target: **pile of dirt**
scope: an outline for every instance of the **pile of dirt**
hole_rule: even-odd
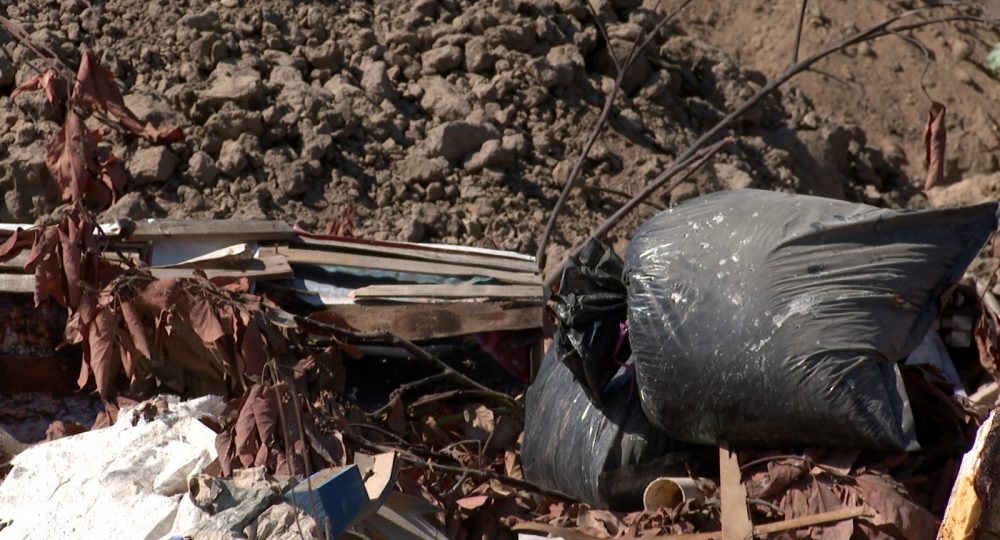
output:
[[[814,115],[832,117],[862,127],[872,145],[889,155],[904,157],[903,171],[915,179],[924,175],[923,130],[930,98],[948,106],[949,149],[945,180],[952,183],[971,175],[985,175],[1000,171],[1000,111],[993,105],[1000,100],[1000,85],[988,66],[987,56],[1000,39],[1000,32],[964,22],[946,26],[936,26],[914,31],[911,39],[891,36],[849,48],[826,59],[817,70],[803,74],[789,83],[789,87],[807,94],[815,104]],[[707,40],[733,56],[741,65],[762,71],[770,78],[785,68],[790,60],[801,3],[760,0],[725,0],[683,12],[680,23],[690,35]],[[891,2],[810,2],[807,9],[800,58],[847,35],[902,12],[924,8],[941,2],[899,0]],[[990,17],[1000,17],[1000,0],[979,1]],[[767,27],[768,31],[733,32],[734,28],[757,29]]]
[[[131,175],[125,194],[101,217],[279,218],[316,230],[334,222],[361,237],[459,243],[533,252],[543,223],[613,84],[615,67],[606,44],[583,0],[396,0],[364,4],[282,0],[109,0],[105,2],[12,0],[0,12],[24,27],[34,42],[55,51],[73,69],[84,47],[93,47],[122,84],[127,103],[141,119],[182,125],[188,138],[165,149],[113,133],[106,138]],[[747,70],[711,42],[729,33],[728,46],[749,33],[727,28],[721,7],[700,7],[663,29],[625,78],[624,94],[583,170],[587,186],[575,197],[550,250],[550,260],[576,242],[669,163],[672,157],[767,81],[764,72]],[[894,147],[843,121],[836,102],[814,105],[807,84],[765,101],[738,123],[737,142],[727,147],[707,169],[674,192],[665,204],[717,189],[749,186],[825,195],[889,206],[926,204],[911,182],[916,123],[910,122]],[[11,102],[7,94],[48,65],[7,33],[0,35],[0,193],[0,221],[32,222],[49,216],[61,203],[44,167],[45,137],[55,129],[55,115],[40,93],[24,93]],[[671,7],[652,0],[606,0],[594,3],[618,58]],[[653,201],[620,227],[611,241],[620,243],[661,204]],[[729,14],[764,17],[778,8],[750,10],[734,3]],[[739,60],[753,47],[731,47]],[[772,30],[792,33],[785,20]]]

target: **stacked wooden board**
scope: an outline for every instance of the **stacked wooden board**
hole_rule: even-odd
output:
[[[359,330],[389,330],[413,341],[496,331],[541,328],[543,297],[541,280],[534,258],[510,252],[466,247],[381,241],[314,235],[275,221],[208,220],[151,220],[134,222],[124,221],[102,227],[111,242],[104,256],[113,259],[128,258],[138,264],[147,265],[157,278],[191,277],[197,269],[210,277],[246,278],[297,295],[316,310],[327,310],[339,315]],[[0,265],[0,293],[27,295],[34,292],[34,277],[24,272],[27,253]]]

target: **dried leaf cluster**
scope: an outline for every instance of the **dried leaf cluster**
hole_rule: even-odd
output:
[[[102,208],[114,202],[125,186],[127,177],[119,160],[103,142],[105,133],[102,127],[91,128],[86,124],[89,115],[108,115],[116,121],[121,128],[154,144],[166,144],[183,140],[183,131],[177,127],[156,127],[148,123],[143,123],[125,106],[122,95],[111,72],[99,64],[93,50],[85,50],[74,82],[66,81],[54,68],[26,81],[11,93],[12,99],[22,92],[33,91],[44,91],[50,104],[62,118],[60,129],[51,135],[46,146],[46,166],[61,189],[64,200],[75,201],[87,200]],[[63,90],[71,84],[72,88],[68,93]]]

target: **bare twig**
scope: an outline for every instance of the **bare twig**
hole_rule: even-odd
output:
[[[588,0],[586,3],[587,7],[590,12],[601,35],[608,47],[609,55],[616,69],[616,73],[622,71],[622,68],[610,45],[611,41],[607,33],[606,28],[598,13],[593,6],[592,2]]]
[[[556,270],[547,275],[544,284],[549,288],[560,278],[561,272],[569,258],[578,254],[590,239],[601,237],[619,223],[625,216],[677,174],[685,173],[675,179],[664,189],[664,193],[669,193],[678,185],[686,180],[697,171],[724,147],[732,142],[732,138],[726,138],[703,150],[695,153],[682,163],[678,163],[660,175],[633,197],[617,211],[607,219],[559,265]]]
[[[865,30],[860,31],[833,44],[788,67],[723,118],[714,126],[703,134],[675,159],[674,163],[653,180],[650,184],[662,184],[665,178],[670,178],[686,168],[693,157],[708,143],[731,125],[735,120],[796,75],[807,70],[814,64],[830,55],[847,47],[897,33],[910,31],[929,26],[953,22],[973,22],[994,27],[1000,26],[997,22],[978,15],[971,15],[962,13],[918,20],[914,22],[895,25],[902,20],[927,12],[944,8],[957,8],[961,6],[949,5],[933,6],[896,15]],[[626,213],[638,205],[638,200],[632,200],[620,211],[606,220],[590,238],[601,236],[617,224]],[[579,253],[587,242],[585,241],[576,246],[547,277],[545,283],[549,288],[557,280],[570,257]],[[636,195],[635,199],[647,198],[654,190],[645,189]],[[668,192],[673,188],[669,187],[664,190]]]
[[[366,440],[362,437],[354,435],[355,442],[366,447],[371,451],[385,452],[390,451],[398,451],[400,459],[409,463],[438,471],[453,473],[475,478],[479,480],[496,480],[512,487],[563,500],[568,500],[566,496],[537,486],[532,483],[488,470],[480,470],[464,467],[443,465],[431,462],[403,449],[376,444]]]
[[[801,40],[808,0],[802,0],[800,9],[795,41],[792,54],[792,59],[790,64],[793,65],[798,62]]]
[[[601,186],[592,186],[586,185],[581,187],[585,190],[615,195],[627,199],[629,199],[633,196],[624,191],[614,189]],[[658,210],[664,210],[666,207],[662,204],[655,201],[646,200],[641,202]]]
[[[620,66],[615,58],[612,45],[606,34],[604,34],[609,53],[617,68],[617,74],[614,85],[606,98],[605,103],[597,122],[592,129],[581,153],[577,159],[550,214],[538,246],[536,257],[540,270],[545,268],[545,250],[559,214],[566,203],[581,173],[583,163],[607,122],[615,100],[621,88],[625,76],[638,56],[669,20],[675,16],[694,0],[684,0],[678,8],[661,19],[657,25],[644,37],[640,34],[633,43],[625,61]],[[599,18],[595,11],[594,15],[600,28]]]

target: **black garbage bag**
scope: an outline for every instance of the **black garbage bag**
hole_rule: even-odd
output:
[[[634,235],[626,255],[625,278],[629,293],[629,331],[643,407],[651,421],[676,439],[713,444],[723,439],[738,445],[818,445],[900,450],[915,444],[905,391],[896,364],[916,348],[938,315],[940,298],[957,281],[997,226],[997,203],[946,210],[898,211],[821,198],[752,190],[713,193],[684,203],[651,218]]]
[[[603,405],[593,404],[565,365],[557,361],[554,346],[546,355],[537,377],[527,391],[525,429],[521,451],[521,457],[525,478],[537,485],[598,507],[624,511],[641,509],[642,488],[649,482],[626,482],[615,478],[613,473],[620,468],[653,463],[655,475],[686,475],[684,467],[691,446],[673,440],[653,426],[644,415],[630,375],[624,367],[605,388]]]
[[[601,392],[630,354],[628,339],[623,339],[624,333],[621,327],[627,316],[627,291],[622,280],[623,262],[611,248],[602,242],[591,240],[577,256],[571,259],[563,272],[559,294],[555,296],[555,313],[559,322],[560,331],[557,337],[559,360],[565,364],[587,392],[588,396],[597,403],[601,402]]]

